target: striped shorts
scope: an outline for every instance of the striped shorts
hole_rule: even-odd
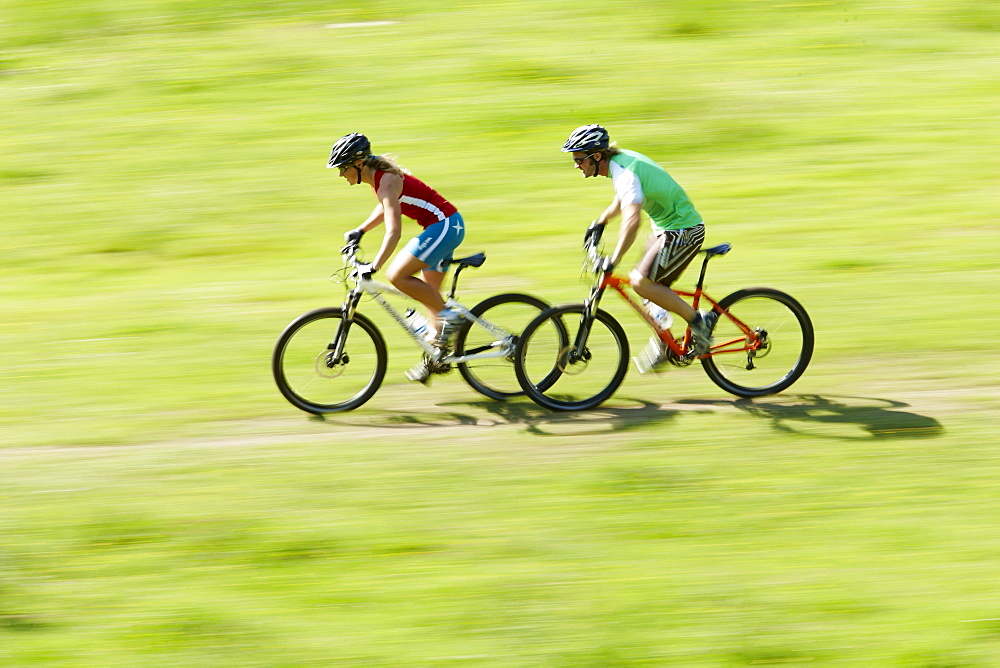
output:
[[[689,228],[678,230],[658,230],[651,236],[645,252],[636,269],[643,275],[655,282],[668,286],[675,282],[701,249],[705,236],[705,228],[703,222]]]

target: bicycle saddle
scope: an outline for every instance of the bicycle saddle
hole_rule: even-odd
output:
[[[723,243],[716,246],[701,251],[706,253],[708,257],[719,256],[723,255],[727,253],[731,250],[731,244],[727,243]]]
[[[449,265],[456,264],[463,266],[479,267],[485,262],[486,256],[484,252],[480,252],[473,255],[462,258],[454,259],[449,262]]]

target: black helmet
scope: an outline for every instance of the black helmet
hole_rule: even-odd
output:
[[[574,152],[579,151],[590,152],[608,148],[610,139],[609,134],[606,129],[599,125],[594,124],[578,127],[570,136],[562,148],[562,152]]]
[[[333,145],[327,167],[330,168],[336,168],[361,158],[366,158],[372,155],[370,142],[367,137],[362,134],[355,132],[342,137]]]

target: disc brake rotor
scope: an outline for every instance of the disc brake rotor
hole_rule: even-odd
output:
[[[338,378],[344,371],[348,360],[346,354],[343,356],[342,361],[338,363],[333,361],[333,351],[325,350],[316,357],[315,364],[315,368],[318,375],[328,378]]]
[[[585,350],[584,355],[580,358],[573,359],[573,354],[575,346],[571,345],[562,349],[558,356],[557,366],[560,371],[567,375],[577,375],[583,372],[587,368],[590,358],[589,351]]]

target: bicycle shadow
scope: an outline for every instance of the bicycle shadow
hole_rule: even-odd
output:
[[[713,400],[679,400],[678,404],[697,406],[729,406],[755,417],[770,421],[773,429],[785,433],[840,440],[878,440],[912,438],[935,438],[943,435],[945,431],[941,423],[932,417],[898,409],[909,408],[909,404],[895,400],[863,397],[807,395],[777,395],[770,397],[753,399]]]
[[[652,402],[633,400],[634,406],[604,406],[587,411],[575,412],[553,412],[526,400],[497,401],[481,400],[441,403],[437,407],[462,406],[468,410],[446,410],[413,412],[397,411],[378,420],[378,427],[386,429],[408,429],[426,427],[462,426],[487,428],[499,426],[516,426],[531,434],[541,436],[586,436],[624,432],[672,420],[683,411],[664,407]],[[321,421],[345,424],[355,422],[348,418],[311,418]],[[707,407],[704,412],[711,412]]]
[[[682,399],[667,405],[631,398],[617,397],[613,404],[578,412],[553,412],[524,399],[509,401],[467,400],[438,403],[436,410],[397,410],[391,413],[364,417],[360,415],[314,416],[310,419],[336,425],[385,430],[409,430],[426,428],[461,427],[476,429],[509,426],[519,427],[527,433],[539,436],[596,436],[622,433],[668,423],[680,415],[716,412],[721,409],[732,409],[769,422],[775,431],[804,436],[848,441],[923,438],[935,438],[944,434],[944,427],[934,418],[901,409],[910,407],[905,402],[887,399],[829,395],[776,395],[757,399]]]
[[[576,412],[551,411],[533,403],[480,401],[467,403],[471,406],[482,410],[494,416],[496,424],[520,426],[528,433],[541,436],[587,436],[612,433],[620,433],[670,421],[683,412],[648,401],[632,399],[636,406],[603,406],[586,411]]]

